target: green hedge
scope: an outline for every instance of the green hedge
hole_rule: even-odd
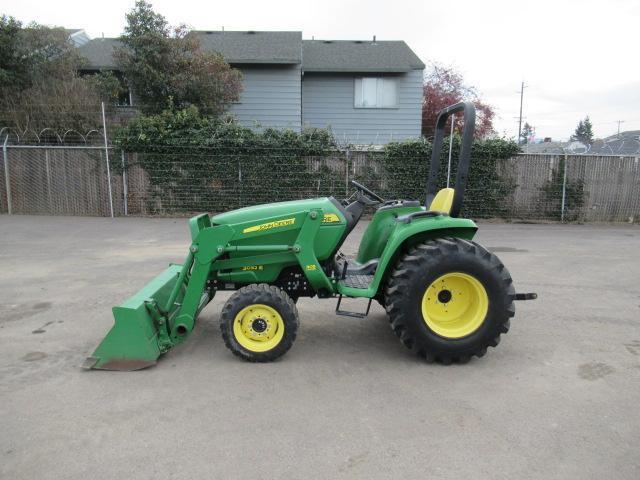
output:
[[[472,161],[470,165],[467,185],[462,210],[464,215],[473,218],[504,217],[508,215],[508,198],[517,186],[512,179],[499,175],[498,162],[510,158],[519,152],[519,147],[515,142],[502,139],[475,140],[472,147]],[[384,151],[384,164],[386,171],[388,195],[395,197],[424,199],[426,195],[426,180],[428,176],[432,146],[428,141],[421,139],[387,144]],[[449,137],[444,139],[440,162],[439,185],[444,187],[446,182],[449,148]],[[450,186],[454,187],[457,168],[457,160],[460,144],[460,137],[455,135],[453,139]]]
[[[317,196],[334,195],[341,199],[345,192],[345,167],[351,172],[352,162],[347,149],[339,149],[330,131],[318,129],[304,130],[300,133],[289,130],[268,129],[258,132],[231,122],[210,119],[199,114],[194,107],[183,110],[166,111],[153,116],[139,116],[117,132],[115,144],[128,153],[136,153],[137,163],[148,173],[151,184],[150,211],[157,213],[170,213],[204,211],[218,212],[249,205]],[[356,178],[388,198],[424,199],[431,144],[422,140],[389,143],[382,152],[367,152],[366,168],[359,168]],[[503,140],[489,140],[474,142],[467,196],[463,208],[468,216],[474,217],[502,215],[506,210],[504,200],[516,186],[496,175],[496,161],[517,154],[517,144]],[[440,176],[444,185],[448,147],[444,148]],[[459,148],[459,138],[454,137],[454,159]]]
[[[127,152],[137,153],[137,163],[148,173],[152,188],[151,209],[155,207],[165,212],[221,211],[246,205],[298,198],[300,193],[313,190],[317,179],[308,173],[308,157],[327,156],[337,148],[332,137],[326,130],[309,129],[299,133],[289,130],[267,129],[260,133],[232,122],[217,121],[201,116],[196,107],[183,110],[163,112],[157,115],[139,117],[117,132],[115,144]]]

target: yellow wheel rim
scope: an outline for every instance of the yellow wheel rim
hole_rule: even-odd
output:
[[[454,339],[464,337],[473,333],[481,326],[487,315],[489,302],[485,287],[474,277],[464,273],[455,272],[440,276],[428,286],[423,296],[421,308],[424,321],[431,330],[442,337]]]
[[[242,309],[235,317],[233,327],[233,331],[235,338],[241,346],[250,351],[255,352],[264,352],[270,350],[279,344],[283,337],[284,333],[284,323],[282,318],[278,311],[268,305],[260,304],[252,304]]]

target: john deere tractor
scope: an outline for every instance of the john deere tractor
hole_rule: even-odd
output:
[[[473,356],[483,357],[488,347],[496,346],[515,312],[514,300],[534,298],[535,294],[516,295],[510,273],[496,256],[472,240],[478,228],[472,220],[459,218],[467,178],[476,111],[471,103],[458,103],[439,112],[424,206],[417,200],[385,200],[362,184],[352,181],[355,192],[349,201],[328,197],[253,206],[213,216],[204,213],[188,220],[192,239],[184,264],[170,266],[121,306],[113,307],[115,324],[84,366],[88,368],[115,370],[136,370],[155,364],[159,356],[186,339],[194,329],[198,315],[219,290],[235,290],[222,309],[220,326],[225,345],[238,357],[251,362],[267,362],[279,358],[291,348],[298,332],[299,318],[296,303],[300,297],[337,298],[336,314],[365,317],[374,299],[387,311],[392,329],[406,347],[425,359],[445,364],[466,362]],[[447,117],[454,113],[464,112],[464,124],[455,187],[436,190],[440,155]],[[341,246],[369,205],[377,208],[362,238],[355,260],[347,260],[340,252]],[[340,310],[342,297],[365,298],[368,302],[365,313]]]

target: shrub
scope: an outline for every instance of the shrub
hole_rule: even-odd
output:
[[[117,132],[115,143],[125,151],[137,153],[137,163],[148,173],[151,184],[150,208],[161,213],[208,211],[221,211],[248,205],[325,195],[342,196],[345,190],[345,168],[349,168],[349,178],[353,178],[351,155],[338,151],[334,138],[328,130],[308,129],[299,133],[291,130],[267,129],[257,132],[231,121],[223,121],[201,115],[196,107],[171,109],[155,115],[141,115]],[[389,143],[382,152],[368,152],[364,168],[359,168],[357,179],[387,198],[404,198],[424,200],[432,144],[423,139]],[[514,142],[495,139],[474,141],[467,193],[463,206],[464,214],[471,217],[506,216],[506,200],[515,188],[515,184],[498,173],[498,162],[517,154],[518,148]],[[443,148],[439,178],[441,186],[446,182],[448,148]],[[460,139],[454,136],[453,151],[452,185],[455,181],[456,165]]]
[[[540,189],[540,209],[545,216],[555,220],[574,221],[578,220],[579,213],[585,201],[585,190],[583,180],[579,179],[575,180],[567,179],[564,189],[565,202],[564,205],[564,216],[562,210],[563,180],[566,160],[561,156],[558,167],[552,169],[551,178]]]
[[[512,194],[516,186],[514,181],[500,174],[498,164],[501,160],[508,159],[519,152],[519,148],[515,142],[502,139],[488,139],[486,140],[475,140],[472,147],[472,161],[469,168],[469,176],[462,208],[464,216],[475,218],[500,217],[507,216],[508,197]],[[390,143],[384,149],[384,164],[387,171],[387,196],[391,198],[407,198],[424,200],[426,193],[426,185],[429,172],[432,147],[428,141],[421,139]],[[443,188],[446,184],[449,138],[443,140],[440,163],[438,184]],[[457,170],[457,161],[460,145],[460,136],[454,135],[453,139],[450,187],[454,187]]]
[[[333,138],[327,131],[311,129],[298,133],[291,130],[267,129],[260,133],[233,122],[221,121],[202,116],[195,106],[180,110],[168,110],[156,115],[138,117],[117,132],[115,143],[125,151],[138,153],[138,164],[148,173],[152,189],[151,207],[161,205],[163,212],[221,211],[251,204],[302,198],[312,194],[317,180],[322,178],[323,171],[313,172],[309,167],[309,157],[329,155],[336,148]]]

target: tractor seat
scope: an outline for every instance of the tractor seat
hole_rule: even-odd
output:
[[[452,188],[442,188],[436,195],[429,206],[428,210],[419,211],[410,213],[397,217],[395,221],[402,223],[409,223],[414,219],[425,217],[433,217],[443,215],[449,215],[451,211],[455,194],[455,190]]]
[[[455,195],[455,190],[452,188],[444,188],[439,191],[433,199],[427,211],[442,213],[448,215],[450,212],[453,204],[453,200]]]

